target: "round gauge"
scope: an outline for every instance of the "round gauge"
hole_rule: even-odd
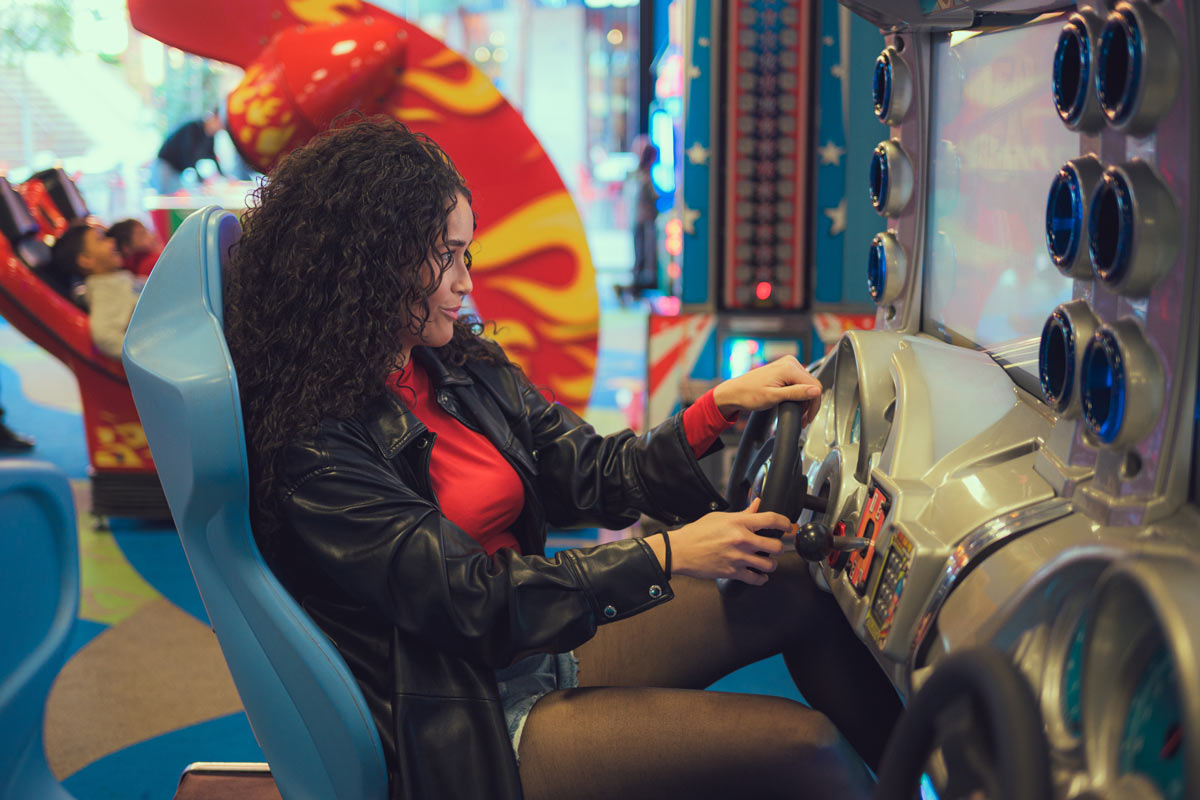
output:
[[[1200,622],[1194,610],[1200,606],[1200,587],[1195,580],[1196,562],[1189,557],[1127,557],[1113,563],[1098,582],[1090,603],[1087,639],[1083,645],[1082,732],[1090,781],[1098,796],[1158,800],[1177,800],[1198,796],[1200,755],[1194,733],[1200,729],[1200,670],[1196,662],[1196,643],[1200,641]]]
[[[1059,695],[1061,716],[1065,730],[1072,736],[1077,737],[1082,733],[1082,683],[1084,648],[1087,626],[1087,618],[1085,613],[1077,622],[1069,643],[1064,660]]]
[[[1119,774],[1141,776],[1157,789],[1164,800],[1183,800],[1185,793],[1185,778],[1186,766],[1183,754],[1183,736],[1181,704],[1171,655],[1166,645],[1160,644],[1145,666],[1133,687],[1117,752],[1117,765]]]

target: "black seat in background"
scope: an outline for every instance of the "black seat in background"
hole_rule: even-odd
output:
[[[55,205],[64,218],[70,222],[74,222],[85,218],[90,214],[86,203],[75,184],[62,168],[51,168],[34,174],[33,178],[42,182]]]
[[[39,226],[30,213],[23,199],[5,178],[0,175],[0,231],[8,241],[13,251],[24,264],[57,293],[73,303],[77,303],[74,290],[75,279],[71,276],[62,274],[53,263],[51,249],[40,236]]]

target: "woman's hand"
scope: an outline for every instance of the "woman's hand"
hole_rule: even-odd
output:
[[[807,402],[802,425],[807,426],[815,417],[819,407],[822,390],[821,384],[792,356],[785,356],[735,378],[727,380],[717,385],[713,391],[713,397],[720,412],[728,418],[735,412],[750,412],[774,407],[784,401],[794,401]]]
[[[686,575],[703,579],[731,578],[755,585],[762,585],[776,568],[775,557],[783,552],[784,544],[774,537],[757,535],[757,530],[768,529],[790,531],[793,527],[783,514],[772,512],[757,512],[760,499],[756,498],[744,512],[713,512],[691,523],[669,533],[672,553],[672,575]],[[663,562],[665,550],[661,536],[650,536],[646,541]]]

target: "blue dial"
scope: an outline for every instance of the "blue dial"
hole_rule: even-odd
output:
[[[1085,637],[1087,625],[1087,618],[1085,614],[1078,622],[1068,648],[1064,664],[1060,693],[1062,719],[1067,732],[1077,737],[1082,733],[1082,717],[1081,713],[1082,703],[1081,684]]]
[[[1121,774],[1135,773],[1149,780],[1159,791],[1164,800],[1182,800],[1185,796],[1185,764],[1181,718],[1181,705],[1172,658],[1164,644],[1156,652],[1142,672],[1132,694],[1118,751],[1118,767]]]

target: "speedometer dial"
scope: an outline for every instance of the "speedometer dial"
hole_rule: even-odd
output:
[[[1200,797],[1200,754],[1195,734],[1200,728],[1200,668],[1195,657],[1195,642],[1200,641],[1200,585],[1196,580],[1197,563],[1191,559],[1138,556],[1117,560],[1101,578],[1090,602],[1088,635],[1084,647],[1082,736],[1092,785],[1098,797],[1174,800]]]
[[[1084,614],[1076,624],[1064,661],[1060,689],[1061,714],[1065,731],[1074,737],[1078,737],[1082,731],[1082,680],[1084,649],[1087,625],[1087,618]]]
[[[1180,699],[1171,655],[1166,645],[1160,645],[1143,670],[1133,688],[1123,731],[1118,748],[1118,769],[1121,774],[1136,774],[1146,779],[1158,789],[1164,800],[1183,800],[1185,789],[1185,760],[1183,756],[1183,734]]]

